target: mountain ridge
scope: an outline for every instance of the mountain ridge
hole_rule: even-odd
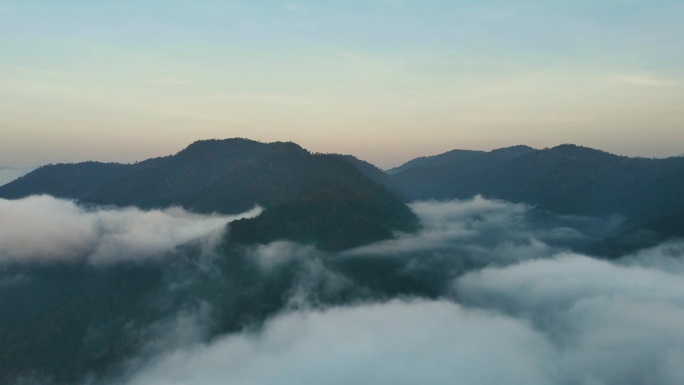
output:
[[[395,174],[412,168],[442,165],[469,158],[474,158],[486,154],[508,154],[515,153],[522,154],[537,150],[527,145],[514,145],[512,146],[499,148],[488,151],[460,149],[454,149],[435,155],[418,157],[408,161],[399,166],[385,170],[390,174]]]
[[[563,215],[578,215],[600,217],[618,214],[627,218],[620,232],[600,241],[593,247],[592,252],[614,258],[674,237],[684,237],[682,230],[684,206],[684,158],[673,157],[661,159],[620,156],[596,149],[570,144],[563,144],[555,147],[531,151],[498,163],[489,159],[479,159],[480,164],[464,162],[457,164],[443,164],[430,167],[415,167],[390,175],[406,200],[431,200],[467,199],[475,195],[534,205],[538,208]],[[487,153],[479,153],[479,157],[488,157]]]
[[[393,237],[394,231],[414,231],[417,227],[417,218],[404,203],[385,187],[368,178],[344,155],[313,154],[292,142],[263,143],[242,138],[196,141],[175,154],[126,165],[89,162],[45,166],[16,181],[0,187],[0,197],[15,199],[30,195],[43,193],[93,204],[140,207],[148,210],[176,205],[195,212],[233,214],[261,205],[266,209],[262,216],[232,224],[236,234],[231,237],[237,243],[267,243],[284,237],[316,244],[322,249],[338,250]],[[252,228],[253,234],[239,230],[246,226]],[[295,210],[307,213],[301,216]]]
[[[88,162],[44,166],[0,188],[0,197],[15,199],[26,195],[44,193],[95,204],[132,205],[148,209],[179,205],[189,210],[201,213],[221,212],[231,214],[246,210],[258,204],[268,208],[262,217],[235,223],[235,241],[263,243],[279,239],[290,239],[332,248],[353,247],[365,242],[391,237],[394,231],[410,231],[417,226],[415,218],[397,196],[405,202],[430,199],[468,199],[475,195],[528,204],[560,214],[599,216],[618,214],[628,217],[627,228],[634,228],[663,219],[665,225],[675,223],[664,218],[684,210],[684,159],[679,157],[660,159],[626,157],[583,146],[568,144],[542,149],[519,145],[486,151],[453,150],[433,156],[416,158],[386,172],[369,163],[349,155],[311,153],[293,142],[264,143],[243,138],[198,140],[174,154],[131,164]],[[325,211],[333,213],[347,225],[343,232],[332,219],[325,220]],[[341,232],[358,241],[347,243],[334,241]],[[365,238],[356,234],[362,232],[376,234]],[[356,204],[349,201],[349,196],[356,196]],[[301,208],[301,202],[309,202],[307,208]],[[349,218],[347,211],[356,213]]]

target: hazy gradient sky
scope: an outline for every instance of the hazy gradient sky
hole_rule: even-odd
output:
[[[489,149],[523,143],[540,148],[570,142],[628,155],[659,156],[678,155],[684,151],[684,0],[579,0],[517,1],[435,0],[221,1],[183,0],[149,1],[115,0],[0,0],[0,165],[26,166],[81,160],[132,161],[176,152],[200,138],[246,137],[263,141],[292,140],[313,151],[350,153],[384,167],[395,166],[415,156],[439,153],[454,148]]]

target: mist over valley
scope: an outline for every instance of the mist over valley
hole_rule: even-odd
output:
[[[0,1],[0,385],[636,385],[684,385],[684,93],[684,1],[573,1],[391,0],[181,1]]]
[[[489,152],[457,150],[441,155],[416,159],[387,172],[351,156],[312,153],[293,143],[264,143],[243,139],[198,141],[174,155],[127,164],[93,162],[47,165],[0,187],[0,382],[14,384],[311,384],[386,383],[485,384],[680,384],[684,378],[680,363],[684,357],[684,225],[684,158],[642,159],[623,157],[584,147],[566,145],[542,150],[520,145]]]

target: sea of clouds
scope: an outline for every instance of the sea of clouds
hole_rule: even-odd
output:
[[[159,261],[178,253],[180,244],[203,238],[211,258],[203,258],[202,283],[216,279],[227,283],[220,299],[196,294],[198,306],[184,307],[146,328],[148,338],[116,375],[85,382],[124,385],[172,384],[419,384],[650,384],[684,384],[684,242],[672,241],[610,262],[578,251],[619,228],[620,217],[594,218],[550,215],[526,205],[476,198],[463,201],[413,203],[411,207],[421,219],[422,229],[414,234],[397,234],[397,238],[338,253],[324,253],[312,245],[301,245],[284,240],[241,249],[228,256],[214,249],[230,217],[194,215],[179,209],[143,211],[137,209],[89,208],[48,197],[34,197],[16,201],[0,201],[0,263],[86,262],[103,266],[128,263],[140,259]],[[252,325],[216,333],[217,315],[239,310],[224,304],[238,297],[256,306],[275,295],[283,302]],[[242,216],[259,215],[257,209]]]
[[[678,273],[641,265],[635,261],[625,264],[616,264],[576,254],[565,253],[548,259],[530,260],[505,267],[485,268],[454,279],[451,292],[438,299],[404,298],[319,309],[302,309],[284,312],[268,320],[261,330],[227,335],[208,343],[192,344],[155,356],[131,373],[125,384],[320,384],[362,383],[367,384],[454,384],[681,384],[684,377],[684,327],[684,276],[681,272],[683,254],[677,255]]]

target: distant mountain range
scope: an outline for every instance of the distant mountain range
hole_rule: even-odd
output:
[[[470,198],[478,193],[486,197],[531,204],[556,213],[597,216],[620,214],[628,218],[625,232],[604,242],[599,252],[616,256],[641,247],[653,245],[667,237],[684,236],[684,178],[684,158],[674,157],[663,159],[630,158],[576,145],[565,144],[549,149],[538,150],[525,146],[508,147],[488,152],[456,150],[435,156],[418,158],[388,171],[399,193],[407,200]],[[634,236],[637,232],[648,237]]]
[[[540,150],[522,145],[488,151],[454,150],[438,155],[417,158],[385,172],[371,164],[348,155],[312,154],[293,143],[265,143],[239,139],[197,141],[173,156],[149,159],[135,164],[122,164],[90,162],[44,166],[0,188],[0,197],[12,199],[41,193],[93,203],[154,208],[178,205],[196,212],[234,213],[246,210],[257,204],[267,208],[260,217],[232,222],[232,238],[239,243],[265,243],[279,238],[318,244],[322,249],[338,250],[392,237],[393,230],[411,231],[417,227],[417,219],[402,201],[434,199],[465,199],[479,194],[486,197],[531,204],[541,209],[561,214],[599,216],[619,214],[628,218],[626,232],[647,227],[664,236],[676,236],[681,221],[673,220],[684,214],[684,158],[653,159],[624,157],[585,147],[567,144]]]
[[[524,146],[517,146],[486,152],[454,151],[433,157],[419,158],[393,170],[392,177],[408,200],[419,199],[434,199],[467,198],[477,194],[517,202],[526,202],[557,213],[589,215],[624,214],[636,222],[647,222],[684,209],[684,159],[676,157],[660,159],[630,158],[576,145],[562,145],[549,149],[537,150]]]
[[[444,195],[442,189],[443,185],[458,177],[466,177],[505,163],[517,157],[538,151],[530,147],[521,145],[494,150],[489,152],[466,150],[453,150],[439,155],[416,158],[396,168],[388,170],[395,185],[408,200],[421,199],[433,199]],[[455,194],[453,198],[459,198]]]

